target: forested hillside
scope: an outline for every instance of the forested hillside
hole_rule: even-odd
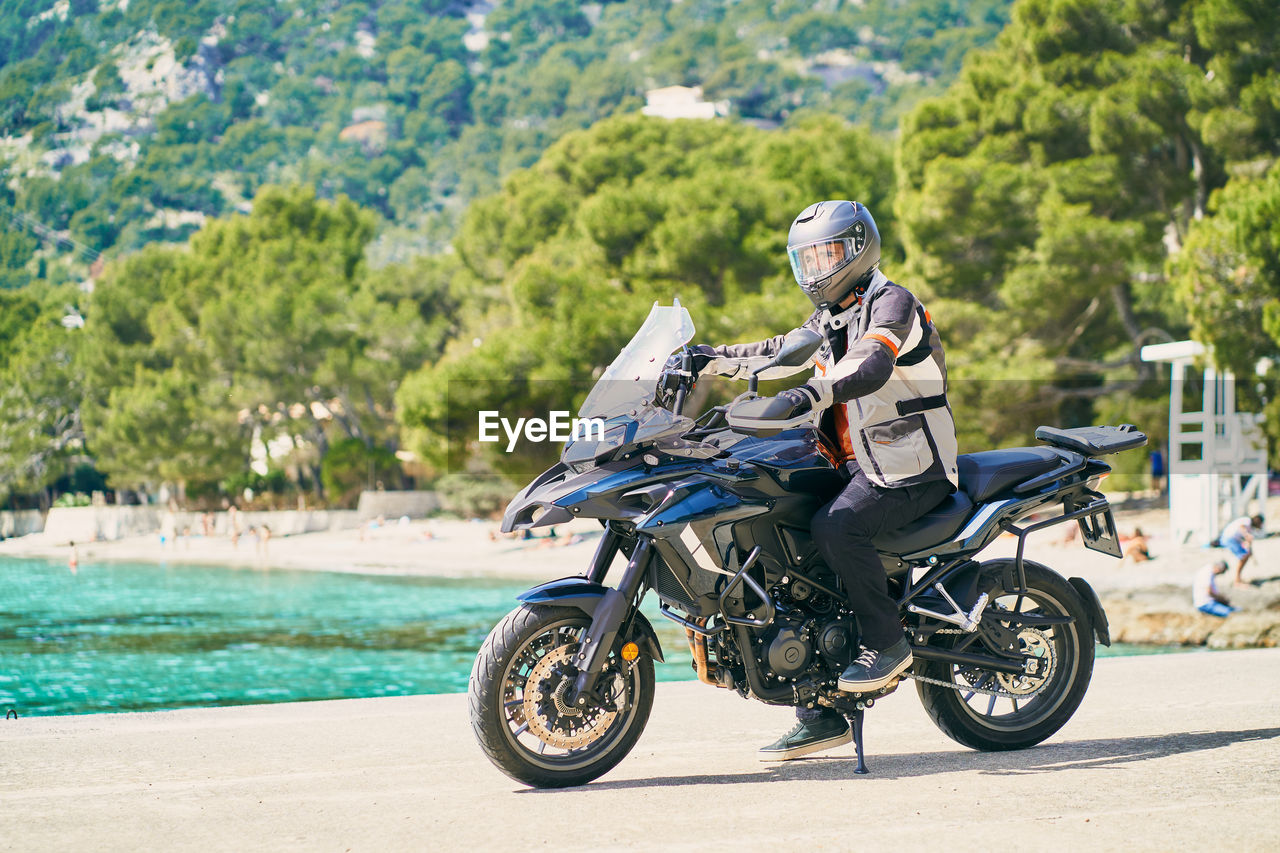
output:
[[[0,286],[84,278],[99,252],[114,258],[154,241],[184,239],[208,217],[245,209],[265,183],[310,185],[325,199],[344,194],[380,216],[375,257],[384,261],[444,247],[467,200],[498,189],[501,176],[534,162],[552,140],[616,112],[638,111],[646,90],[672,85],[700,86],[709,101],[727,101],[730,116],[773,124],[820,110],[891,131],[902,109],[953,78],[966,51],[991,40],[1005,21],[1008,0],[878,0],[802,3],[634,0],[630,2],[379,0],[4,0],[0,10],[0,213],[12,224],[0,242]]]

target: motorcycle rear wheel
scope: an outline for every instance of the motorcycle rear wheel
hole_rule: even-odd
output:
[[[592,618],[578,609],[540,605],[523,605],[507,615],[489,634],[477,656],[469,682],[470,721],[480,746],[493,763],[512,779],[540,789],[582,785],[608,772],[630,752],[645,727],[652,705],[655,683],[653,660],[644,652],[630,664],[611,651],[599,689],[613,701],[606,706],[580,709],[567,707],[560,697],[577,672],[570,663]]]
[[[1009,611],[1073,617],[1070,624],[1016,627],[1022,653],[1044,657],[1049,671],[1043,678],[1010,676],[966,666],[934,661],[916,669],[919,674],[951,684],[956,688],[916,682],[922,704],[940,730],[959,743],[985,752],[1027,748],[1045,740],[1067,723],[1082,701],[1091,679],[1095,648],[1089,611],[1072,585],[1048,567],[1029,561],[1025,562],[1027,590],[1023,596],[1002,588],[1003,560],[983,568],[992,599],[987,613],[999,606]],[[948,634],[939,638],[944,646],[956,647],[965,643],[966,635]],[[972,687],[998,690],[1003,696],[991,696],[978,692]],[[968,650],[991,653],[977,644]]]

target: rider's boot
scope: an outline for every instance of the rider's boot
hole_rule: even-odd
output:
[[[799,758],[813,753],[849,743],[853,737],[849,723],[839,714],[833,711],[826,711],[814,719],[800,720],[790,732],[775,742],[759,750],[759,756],[762,761],[783,761]]]
[[[864,647],[858,656],[845,670],[839,679],[838,686],[841,691],[856,693],[865,693],[879,690],[911,666],[914,661],[907,638],[903,637],[887,649],[877,650]]]

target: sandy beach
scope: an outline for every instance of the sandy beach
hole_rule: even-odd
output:
[[[243,567],[456,577],[511,578],[535,582],[581,573],[591,559],[601,529],[597,521],[585,519],[556,527],[556,538],[545,538],[546,530],[535,531],[537,538],[523,541],[499,535],[497,521],[437,519],[379,523],[359,529],[310,533],[262,540],[243,534],[235,546],[227,537],[190,536],[162,544],[157,534],[76,545],[80,566],[102,561],[121,561],[210,564]],[[1147,536],[1153,559],[1143,562],[1121,560],[1083,548],[1078,539],[1063,541],[1067,525],[1053,527],[1030,536],[1026,554],[1066,575],[1084,577],[1104,600],[1116,640],[1198,645],[1208,642],[1211,634],[1221,634],[1216,646],[1230,648],[1280,645],[1280,537],[1260,538],[1245,575],[1251,586],[1226,590],[1239,612],[1225,621],[1198,614],[1191,606],[1189,587],[1195,571],[1210,560],[1230,558],[1227,551],[1171,541],[1168,508],[1156,507],[1115,512],[1122,539],[1140,527]],[[0,555],[69,560],[70,547],[40,534],[0,541]],[[1015,554],[1016,539],[1008,534],[985,550],[983,559]],[[1280,518],[1280,499],[1272,499],[1271,518]]]

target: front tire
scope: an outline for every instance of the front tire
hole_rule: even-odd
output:
[[[992,599],[986,613],[993,614],[998,606],[1006,611],[1072,617],[1070,624],[1011,627],[1017,632],[1021,653],[1044,657],[1048,671],[1043,678],[1002,675],[973,667],[933,661],[917,671],[922,675],[955,685],[959,689],[920,682],[916,684],[923,705],[940,730],[959,743],[978,750],[991,751],[1022,749],[1039,743],[1063,727],[1081,704],[1091,678],[1095,653],[1091,619],[1087,607],[1071,584],[1044,565],[1025,561],[1027,592],[1021,596],[1003,589],[1002,582],[1006,560],[985,565],[981,589],[988,589]],[[963,648],[975,635],[946,634],[938,637],[944,647]],[[1001,697],[985,695],[972,688],[999,690]],[[973,648],[979,652],[991,653],[989,649]]]
[[[469,706],[472,726],[481,747],[493,763],[510,778],[534,787],[551,788],[582,785],[608,772],[628,754],[643,731],[651,709],[655,682],[652,658],[643,653],[629,665],[612,650],[602,673],[600,690],[612,701],[606,706],[584,709],[568,708],[558,699],[577,674],[570,662],[592,619],[578,609],[540,605],[523,605],[507,615],[491,632],[477,655],[469,683]]]

